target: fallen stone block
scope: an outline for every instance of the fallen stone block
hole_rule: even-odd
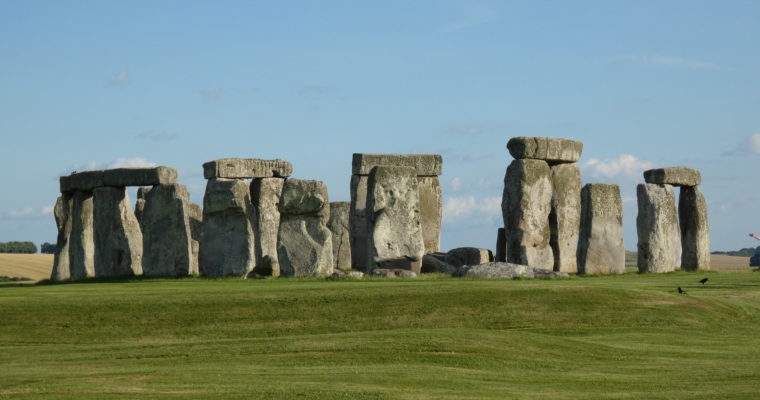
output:
[[[139,224],[131,209],[125,188],[105,186],[97,188],[93,191],[94,217],[94,238],[95,242],[94,255],[94,269],[96,277],[128,277],[142,274],[143,239]]]
[[[680,188],[679,205],[678,209],[682,246],[681,269],[691,271],[710,269],[710,242],[707,209],[706,202],[702,193],[697,186],[693,186],[689,187],[685,186]]]
[[[701,176],[699,171],[685,167],[669,167],[667,168],[652,169],[644,172],[644,178],[646,183],[657,184],[664,184],[676,186],[698,186],[701,182]]]
[[[413,278],[417,276],[415,272],[407,269],[395,268],[377,268],[372,271],[372,276],[384,277],[391,278],[399,278],[397,277],[406,278]]]
[[[284,178],[292,175],[292,164],[287,161],[279,159],[269,160],[255,159],[227,158],[207,162],[203,164],[205,179],[212,179],[220,178],[233,179],[244,179],[277,177]]]
[[[337,278],[343,278],[362,279],[364,275],[362,272],[358,271],[348,270],[349,271],[337,270],[333,272],[332,277]]]
[[[552,190],[551,211],[549,217],[549,222],[551,233],[550,244],[553,252],[554,260],[553,270],[571,273],[577,273],[577,249],[580,225],[581,207],[581,180],[579,167],[575,164],[558,164],[551,167],[552,181]]]
[[[638,257],[637,264],[640,273],[655,272],[668,272],[676,270],[680,267],[682,251],[680,230],[673,187],[669,185],[647,184],[639,184],[637,188],[638,208],[637,222],[638,244]]]
[[[285,180],[281,178],[257,178],[252,180],[250,187],[251,199],[255,212],[254,234],[256,243],[256,266],[253,271],[256,276],[280,276],[280,266],[277,253],[277,239],[281,215],[278,207]]]
[[[369,175],[373,167],[380,166],[388,166],[413,167],[415,176],[439,176],[442,172],[442,156],[437,154],[380,154],[354,153],[352,164],[352,175]]]
[[[69,248],[72,226],[72,195],[69,193],[63,193],[57,200],[54,209],[54,215],[58,232],[52,273],[50,279],[56,281],[66,280],[70,278]]]
[[[460,267],[452,276],[457,277],[491,279],[504,279],[527,278],[547,278],[566,277],[568,273],[537,268],[532,268],[528,266],[510,263],[498,262],[483,263],[485,264],[464,266]]]
[[[625,252],[622,227],[622,201],[619,186],[614,184],[592,183],[584,186],[581,192],[581,212],[577,259],[578,273],[585,274],[620,274],[624,272],[625,266]]]
[[[243,179],[208,179],[204,197],[203,220],[199,256],[199,268],[202,275],[210,277],[236,276],[246,278],[253,270],[255,266],[254,213],[250,198],[249,187]]]
[[[543,160],[552,163],[568,163],[577,162],[580,158],[582,152],[583,146],[581,142],[568,139],[563,139],[543,137],[512,137],[507,144],[507,148],[512,156],[516,159],[534,159]]]
[[[412,167],[396,166],[378,166],[373,169],[369,177],[368,208],[370,218],[368,233],[368,257],[367,264],[370,270],[377,268],[389,269],[398,268],[420,272],[422,258],[424,254],[424,244],[419,216],[419,199],[415,171]]]
[[[330,215],[327,226],[332,235],[333,260],[335,269],[344,270],[351,270],[351,259],[350,232],[349,224],[350,202],[330,202]]]
[[[490,250],[482,248],[466,247],[460,247],[462,248],[451,249],[446,255],[444,262],[457,268],[466,265],[478,265],[493,262],[494,258],[492,253]]]
[[[102,182],[103,186],[125,187],[128,186],[152,186],[160,184],[173,184],[177,183],[177,172],[174,168],[164,166],[145,168],[121,168],[102,170]]]
[[[551,210],[552,188],[550,168],[545,161],[529,159],[513,160],[507,169],[504,181],[505,185],[502,201],[502,210],[504,219],[506,235],[506,254],[508,262],[537,268],[552,269],[554,264],[554,256],[550,245],[551,233],[549,223],[549,215]]]
[[[458,268],[445,262],[446,253],[441,253],[437,253],[427,254],[423,256],[422,262],[421,273],[440,273],[451,274],[455,272]]]
[[[147,195],[142,219],[143,235],[143,274],[147,277],[182,277],[198,273],[198,263],[193,254],[191,225],[190,224],[189,195],[185,186],[180,184],[155,185]]]

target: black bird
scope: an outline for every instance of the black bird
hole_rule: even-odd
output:
[[[688,293],[685,291],[679,286],[677,289],[679,294],[687,295],[686,294]]]
[[[699,281],[699,282],[704,285],[708,280],[708,278],[704,278]]]

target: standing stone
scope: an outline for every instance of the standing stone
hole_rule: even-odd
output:
[[[334,268],[340,270],[351,270],[351,255],[349,219],[350,209],[350,202],[330,202],[330,217],[327,225],[332,234],[332,241]]]
[[[351,180],[351,210],[349,217],[352,263],[353,267],[364,271],[368,271],[368,263],[367,234],[369,229],[368,218],[366,208],[367,202],[368,176],[356,175],[352,175]]]
[[[253,228],[255,221],[253,208],[250,198],[249,187],[243,179],[227,179],[219,178],[208,180],[204,197],[202,239],[200,244],[199,265],[201,274],[208,277],[232,276],[247,277],[254,269],[256,260],[254,234]]]
[[[72,198],[72,217],[71,234],[69,243],[70,269],[70,279],[81,279],[94,276],[94,247],[93,224],[93,196],[92,192],[79,191],[74,191]]]
[[[680,231],[676,207],[674,191],[672,185],[646,184],[639,184],[637,188],[638,208],[637,222],[638,242],[638,268],[640,273],[653,272],[669,272],[680,268],[682,249]]]
[[[52,273],[50,279],[55,281],[66,280],[70,278],[69,249],[69,245],[72,227],[72,198],[71,194],[67,192],[62,194],[57,200],[54,209],[54,215],[58,231],[55,256]]]
[[[200,243],[202,233],[203,215],[202,208],[197,203],[188,202],[188,218],[190,226],[191,240],[191,248],[192,258],[194,266],[194,270],[198,272],[198,266]]]
[[[413,167],[379,166],[372,169],[369,176],[369,187],[367,201],[367,208],[370,218],[370,224],[368,232],[368,263],[370,271],[376,268],[389,269],[400,268],[420,273],[421,261],[425,251],[420,220],[419,199],[416,173]]]
[[[151,188],[149,187],[140,187],[137,191],[137,198],[135,204],[135,216],[140,226],[142,231],[142,218],[145,206],[145,201],[149,192]]]
[[[681,268],[689,271],[710,269],[710,242],[706,203],[703,195],[697,186],[689,187],[684,186],[680,188],[679,205],[678,209],[682,244],[682,249]]]
[[[577,273],[577,257],[576,252],[580,227],[581,201],[581,187],[580,168],[575,164],[566,164],[551,165],[552,183],[552,189],[551,211],[549,217],[549,221],[551,232],[551,246],[554,258],[554,271]]]
[[[417,179],[420,213],[420,221],[422,232],[425,254],[437,252],[440,250],[440,237],[442,214],[442,191],[438,176],[418,176]]]
[[[332,234],[327,227],[330,212],[327,188],[324,182],[311,180],[287,179],[284,185],[279,206],[281,216],[278,234],[277,250],[280,266],[280,275],[287,277],[315,277],[330,276],[333,272]]]
[[[143,216],[143,274],[147,277],[181,277],[198,273],[198,264],[192,253],[192,236],[190,222],[190,213],[188,205],[189,195],[185,186],[180,184],[161,184],[153,187],[147,195]]]
[[[497,239],[495,251],[495,262],[506,262],[506,233],[504,227],[498,228],[497,233]]]
[[[612,184],[593,183],[585,185],[581,192],[581,208],[580,231],[577,258],[578,262],[578,273],[585,274],[622,274],[625,269],[625,252],[622,228],[622,204],[619,186]]]
[[[121,277],[138,275],[142,274],[142,266],[143,240],[139,225],[135,216],[130,207],[125,188],[105,186],[94,189],[94,201],[95,277]]]
[[[256,254],[256,266],[253,272],[259,276],[280,276],[280,267],[277,254],[277,238],[280,221],[280,214],[278,207],[285,179],[281,178],[257,178],[252,180],[250,187],[250,194],[252,203],[255,209],[255,216],[254,233],[256,244],[255,250]]]
[[[541,160],[525,159],[513,160],[507,170],[504,181],[505,185],[502,202],[502,206],[506,235],[506,248],[507,262],[529,266],[535,268],[552,269],[554,264],[554,258],[550,242],[551,236],[549,222],[549,214],[551,209],[552,191],[551,172],[547,163]]]

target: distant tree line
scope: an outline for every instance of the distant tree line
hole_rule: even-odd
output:
[[[37,252],[37,246],[33,242],[27,241],[21,241],[23,242],[15,241],[11,241],[9,242],[0,242],[0,253],[10,253],[29,254],[33,254]]]
[[[56,249],[56,244],[52,243],[44,242],[46,243],[41,244],[40,251],[43,254],[54,254]]]

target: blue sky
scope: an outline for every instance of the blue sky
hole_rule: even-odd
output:
[[[444,222],[441,247],[476,246],[494,248],[496,228],[501,224],[500,201],[505,170],[511,159],[504,145],[513,136],[568,137],[585,143],[581,164],[584,182],[620,183],[624,199],[625,248],[635,249],[636,184],[641,182],[644,168],[683,165],[701,170],[708,204],[713,250],[758,246],[746,234],[760,231],[758,169],[760,153],[760,1],[356,1],[202,2],[180,1],[0,1],[0,167],[3,189],[0,199],[0,240],[55,241],[56,233],[51,208],[58,194],[57,176],[79,169],[164,164],[177,168],[195,203],[203,203],[202,162],[225,157],[284,158],[294,163],[294,177],[326,181],[332,201],[348,200],[352,152],[443,154]]]

